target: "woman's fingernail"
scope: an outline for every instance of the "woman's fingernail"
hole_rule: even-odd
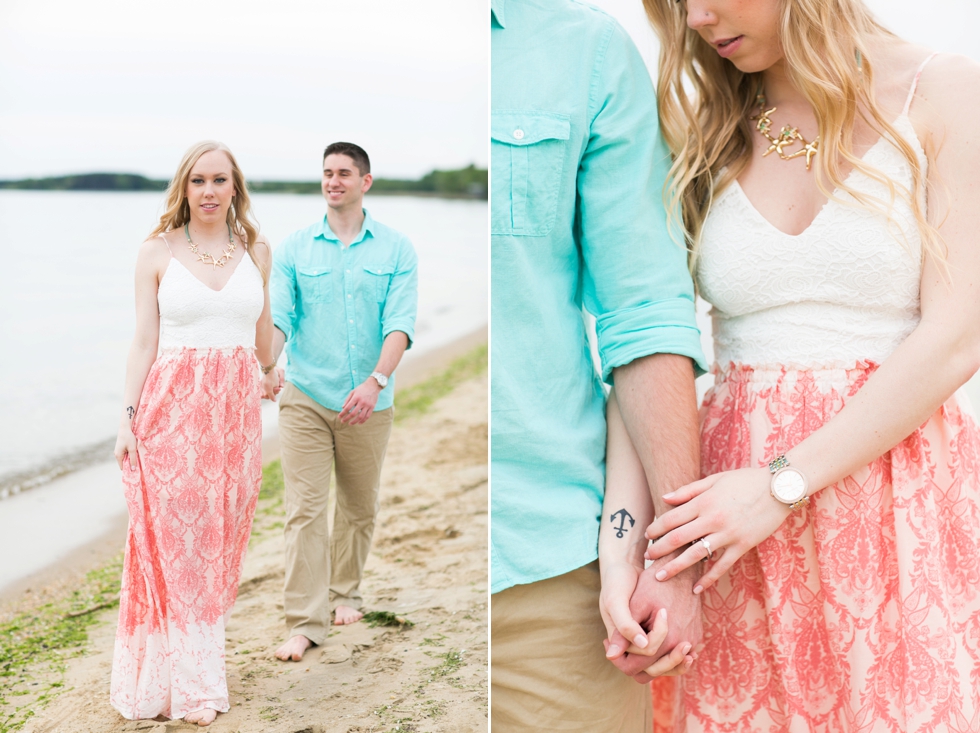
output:
[[[703,591],[703,587],[701,585],[697,585],[693,590],[694,594],[699,594]]]
[[[693,646],[689,643],[685,643],[682,654],[686,656],[690,651],[692,647]]]
[[[673,497],[675,492],[670,492],[663,495],[662,494],[662,498],[667,499]]]
[[[607,658],[614,658],[622,651],[620,646],[611,642],[606,652]]]
[[[667,576],[667,574],[665,570],[661,570],[656,573],[655,577],[659,580],[665,580]]]
[[[662,619],[666,619],[667,615],[667,611],[666,608],[662,608],[658,613],[659,617]]]
[[[640,648],[644,648],[648,645],[648,641],[645,635],[641,634],[638,634],[634,637],[633,642],[636,646]]]

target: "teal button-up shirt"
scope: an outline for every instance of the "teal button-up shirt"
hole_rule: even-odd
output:
[[[491,179],[491,394],[491,556],[492,592],[569,572],[595,560],[604,484],[605,428],[603,379],[611,383],[612,369],[652,353],[674,353],[691,357],[700,369],[704,368],[685,249],[669,237],[662,194],[671,159],[659,133],[655,94],[648,71],[624,30],[605,13],[573,0],[492,0]],[[582,308],[595,316],[602,375],[595,373]]]
[[[359,236],[346,248],[332,231],[326,219],[288,236],[276,249],[270,286],[272,314],[275,325],[286,335],[287,380],[324,407],[339,412],[351,390],[370,376],[377,364],[385,337],[393,331],[403,331],[412,343],[417,306],[417,257],[409,240],[399,232],[375,221],[367,211]],[[394,374],[381,392],[375,410],[387,409],[393,405],[395,381]]]

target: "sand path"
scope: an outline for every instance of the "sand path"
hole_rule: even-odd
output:
[[[280,498],[264,499],[260,506],[236,607],[228,628],[226,651],[231,708],[209,728],[217,733],[348,733],[374,731],[485,731],[487,727],[487,538],[488,534],[487,433],[487,378],[485,373],[462,384],[435,403],[425,415],[395,424],[382,479],[381,510],[363,587],[366,609],[389,612],[415,625],[372,628],[363,622],[347,627],[335,627],[327,644],[310,651],[301,663],[279,663],[271,654],[284,637],[281,596],[283,551]],[[108,705],[108,685],[117,608],[102,612],[99,624],[90,631],[87,654],[69,661],[64,691],[23,728],[36,733],[200,730],[181,721],[126,721]]]

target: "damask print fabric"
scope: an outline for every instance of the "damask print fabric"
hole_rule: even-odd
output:
[[[130,517],[111,683],[111,703],[125,718],[183,717],[186,713],[209,707],[223,713],[229,709],[224,657],[224,629],[235,600],[261,480],[261,435],[260,390],[255,358],[250,348],[224,349],[168,349],[155,362],[147,378],[133,426],[139,445],[138,470],[122,470]]]
[[[871,465],[812,496],[810,506],[793,515],[769,538],[744,556],[702,599],[705,624],[704,647],[691,671],[683,677],[654,680],[655,731],[878,733],[980,730],[980,433],[972,413],[955,394],[919,429]],[[802,370],[729,367],[706,397],[702,412],[702,469],[704,474],[762,465],[801,441],[837,413],[877,367],[864,361],[851,369]]]

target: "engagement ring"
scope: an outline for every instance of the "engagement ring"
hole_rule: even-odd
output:
[[[704,537],[696,541],[702,544],[707,552],[705,559],[706,560],[712,556],[712,552],[710,544],[706,537]]]

